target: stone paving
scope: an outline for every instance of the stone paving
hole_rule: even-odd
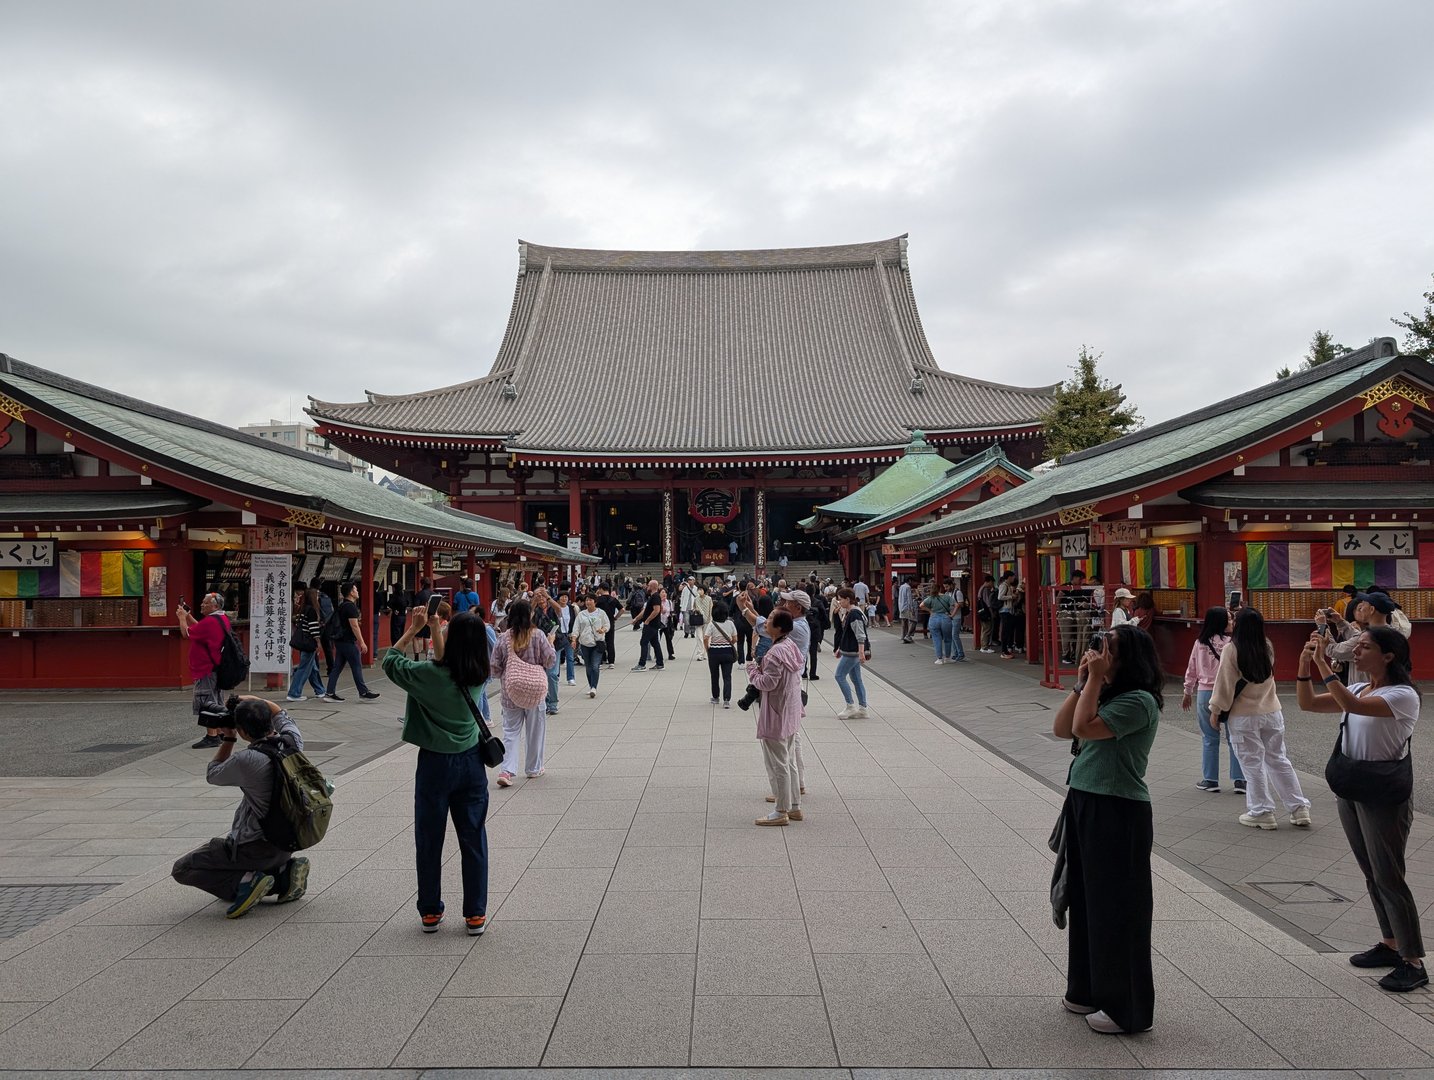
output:
[[[1058,788],[949,725],[907,694],[873,678],[871,719],[836,721],[840,700],[829,676],[814,684],[806,738],[808,820],[775,830],[754,827],[766,787],[749,715],[709,707],[705,667],[679,637],[679,660],[662,673],[628,674],[637,635],[621,632],[618,670],[606,672],[596,702],[565,686],[562,713],[550,721],[548,775],[493,793],[491,931],[476,940],[447,924],[437,936],[420,934],[413,906],[411,748],[327,766],[337,774],[336,824],[316,851],[306,900],[226,922],[220,905],[167,879],[167,860],[227,822],[234,795],[203,785],[200,751],[84,780],[0,780],[0,858],[77,859],[70,881],[105,873],[120,885],[0,945],[0,1069],[129,1071],[390,1070],[383,1075],[512,1075],[535,1066],[559,1076],[704,1076],[708,1067],[753,1076],[889,1077],[990,1075],[1116,1076],[1149,1070],[1289,1070],[1303,1076],[1354,1075],[1350,1070],[1434,1069],[1434,1024],[1357,976],[1341,954],[1322,953],[1184,867],[1156,858],[1157,1027],[1143,1036],[1102,1037],[1059,1008],[1066,941],[1049,919],[1047,835],[1062,797]],[[968,664],[946,710],[966,720],[993,704],[1042,703],[1022,675]],[[396,704],[387,697],[329,720],[299,718],[311,739],[325,722],[387,738]],[[1033,731],[1049,719],[1020,710],[994,713]],[[60,841],[104,845],[71,855],[43,847]],[[457,903],[457,859],[447,862],[450,904]],[[33,872],[8,865],[1,885]]]
[[[1351,952],[1364,948],[1380,936],[1361,875],[1336,817],[1335,800],[1321,776],[1338,718],[1305,716],[1293,708],[1287,709],[1287,740],[1321,765],[1319,775],[1301,770],[1301,786],[1313,802],[1313,829],[1249,830],[1235,821],[1245,804],[1228,782],[1228,753],[1222,748],[1222,793],[1211,795],[1193,787],[1200,774],[1201,742],[1194,713],[1179,710],[1180,686],[1172,682],[1146,776],[1154,797],[1157,850],[1168,860],[1320,951]],[[906,694],[1049,784],[1062,787],[1070,762],[1068,743],[1050,735],[1052,711],[1066,695],[1039,686],[1039,667],[968,651],[967,664],[935,667],[929,647],[901,645],[894,632],[877,648],[872,667]],[[1426,926],[1434,929],[1434,818],[1417,813],[1408,855],[1408,877]],[[1434,1018],[1434,993],[1424,990],[1401,1000]],[[1293,684],[1280,690],[1284,703],[1293,705]]]

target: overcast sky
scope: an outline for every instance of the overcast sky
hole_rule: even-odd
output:
[[[509,315],[518,241],[609,248],[743,248],[850,243],[909,233],[914,287],[934,353],[946,370],[1024,386],[1064,379],[1082,342],[1105,354],[1102,366],[1153,422],[1268,380],[1281,364],[1296,364],[1317,328],[1352,346],[1395,331],[1388,317],[1421,305],[1434,268],[1434,4],[1426,0],[1327,0],[725,3],[183,2],[0,0],[0,352],[231,424],[299,416],[307,396],[354,401],[366,390],[409,393],[486,374]]]

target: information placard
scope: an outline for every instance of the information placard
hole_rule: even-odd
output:
[[[292,593],[292,560],[289,555],[255,553],[251,558],[249,629],[249,649],[250,669],[252,673],[288,673],[290,669],[290,649],[288,643],[291,629]]]

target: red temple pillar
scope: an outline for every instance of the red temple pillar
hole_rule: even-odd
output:
[[[582,484],[575,473],[570,473],[568,487],[569,516],[568,535],[573,536],[583,537],[582,505]]]
[[[367,648],[362,658],[365,664],[373,664],[377,643],[373,638],[376,612],[371,609],[374,603],[374,545],[371,537],[363,537],[361,544],[361,608],[368,612],[367,618],[360,624]]]
[[[1039,600],[1039,583],[1032,584],[1038,558],[1038,535],[1031,531],[1024,537],[1023,564],[1020,574],[1026,590],[1025,615],[1026,662],[1031,663],[1043,663],[1043,649],[1038,647],[1039,633],[1040,629],[1038,616]]]

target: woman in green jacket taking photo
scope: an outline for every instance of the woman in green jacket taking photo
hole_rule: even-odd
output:
[[[402,739],[419,747],[415,778],[415,831],[417,874],[417,906],[424,933],[436,932],[445,915],[441,894],[443,846],[448,816],[452,818],[460,848],[463,885],[463,914],[469,935],[480,935],[485,931],[488,884],[488,849],[485,823],[489,800],[487,772],[479,752],[480,733],[474,695],[482,693],[489,676],[488,640],[484,623],[470,612],[455,613],[444,632],[433,626],[435,660],[414,661],[405,652],[428,620],[424,606],[413,607],[404,636],[385,653],[381,664],[390,681],[407,693]]]

